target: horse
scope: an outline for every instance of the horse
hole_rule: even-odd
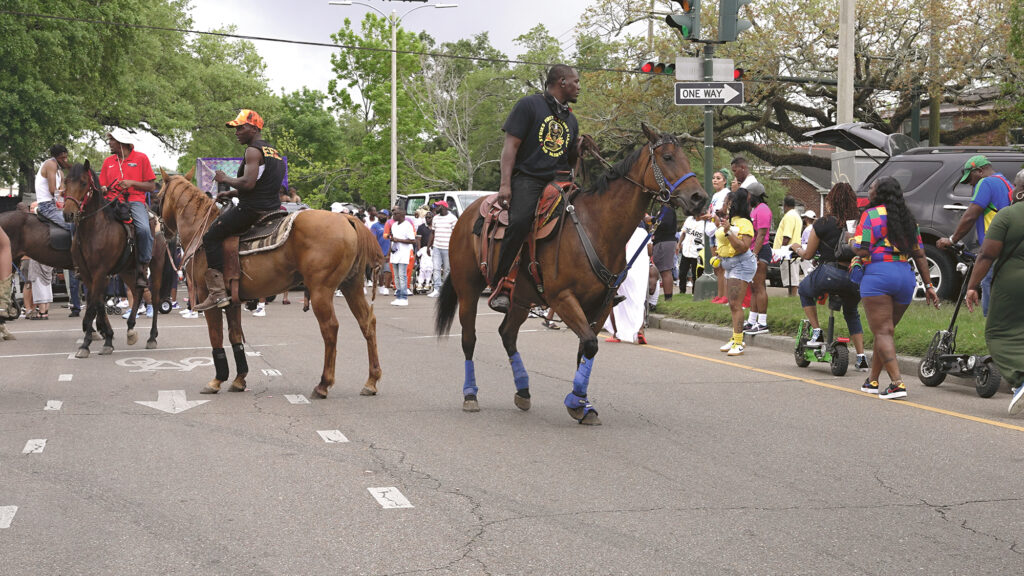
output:
[[[333,301],[335,289],[340,289],[350,310],[357,321],[367,346],[369,373],[359,395],[370,396],[377,394],[377,384],[382,374],[378,356],[375,313],[362,292],[365,269],[379,267],[383,262],[383,255],[375,238],[362,222],[351,216],[318,210],[307,210],[296,213],[288,236],[283,245],[272,250],[242,256],[240,264],[243,271],[238,291],[240,301],[274,296],[302,281],[306,286],[324,344],[324,361],[321,377],[312,394],[312,398],[325,399],[335,380],[338,323]],[[205,280],[207,266],[205,252],[201,250],[203,235],[218,215],[216,202],[191,183],[194,170],[183,176],[169,176],[162,171],[164,186],[159,196],[165,233],[177,233],[185,253],[182,266],[196,291],[191,297],[197,302],[205,299],[208,292]],[[223,317],[218,307],[205,312],[216,373],[213,379],[201,389],[201,393],[217,393],[228,377],[227,359],[223,347]],[[240,304],[233,303],[224,309],[238,374],[228,390],[245,391],[248,369],[243,346]]]
[[[644,124],[640,126],[648,141],[617,164],[591,188],[565,200],[559,230],[537,243],[537,256],[543,288],[542,296],[529,271],[525,246],[512,304],[498,330],[511,364],[516,390],[513,403],[523,411],[530,409],[529,376],[517,348],[518,331],[535,303],[547,303],[579,338],[577,366],[572,389],[563,401],[571,417],[583,425],[600,425],[597,411],[587,399],[589,380],[598,345],[595,329],[603,325],[611,309],[618,271],[626,272],[626,244],[651,202],[682,209],[689,215],[699,215],[708,199],[677,140],[671,135],[662,135]],[[479,239],[473,232],[484,199],[478,199],[460,216],[449,243],[451,272],[442,287],[436,308],[435,333],[439,338],[448,335],[457,309],[462,329],[461,341],[465,360],[463,411],[480,411],[473,358],[476,341],[476,316],[481,293],[488,284],[480,268]],[[496,261],[497,243],[491,246],[492,261]]]
[[[12,258],[17,263],[24,255],[42,264],[58,269],[73,269],[74,265],[70,250],[58,250],[51,247],[49,242],[51,225],[40,221],[38,216],[24,209],[19,205],[17,210],[0,213],[0,226],[10,238]],[[1,275],[11,271],[0,271]]]
[[[74,164],[65,180],[65,196],[64,213],[66,220],[75,222],[75,233],[72,245],[72,257],[86,287],[87,305],[82,321],[84,336],[75,358],[87,358],[90,354],[90,345],[93,339],[93,319],[104,341],[100,355],[110,355],[113,351],[113,332],[104,303],[108,275],[117,274],[132,291],[134,304],[128,318],[127,345],[134,345],[138,338],[135,328],[138,303],[142,301],[144,288],[136,284],[137,271],[134,252],[127,249],[129,234],[124,225],[114,213],[114,203],[103,198],[96,175],[86,159],[84,164]],[[154,299],[162,297],[164,269],[167,258],[167,248],[164,239],[154,234],[153,258],[150,263],[150,276],[149,281]],[[155,349],[157,344],[159,314],[154,313],[146,349]]]

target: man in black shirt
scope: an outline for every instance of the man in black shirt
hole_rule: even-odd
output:
[[[675,259],[677,243],[676,233],[677,225],[677,217],[674,209],[670,206],[663,206],[661,210],[661,221],[652,238],[652,266],[660,277],[666,301],[671,300],[673,295],[673,271],[675,267]],[[649,287],[649,293],[654,295],[658,283],[655,279]],[[685,287],[685,278],[681,285]]]
[[[244,233],[265,212],[280,209],[279,191],[285,174],[284,163],[279,152],[261,138],[263,119],[253,110],[243,109],[234,120],[226,123],[226,127],[234,127],[236,137],[240,143],[246,146],[243,163],[239,168],[236,179],[229,177],[219,169],[215,174],[214,181],[224,183],[235,190],[218,193],[217,200],[238,196],[238,206],[231,206],[217,218],[203,237],[203,244],[207,259],[206,281],[209,293],[206,299],[192,309],[204,311],[214,307],[225,307],[231,303],[225,291],[223,275],[223,240],[230,236]]]
[[[524,97],[517,102],[502,128],[505,136],[500,162],[501,177],[498,198],[499,205],[508,210],[509,219],[494,276],[497,282],[488,305],[495,310],[506,314],[511,304],[511,293],[514,283],[506,277],[529,232],[541,193],[546,185],[553,180],[566,181],[571,179],[570,170],[575,165],[579,151],[579,129],[577,120],[568,104],[576,102],[580,89],[578,73],[568,65],[556,64],[549,70],[545,85],[545,92]]]

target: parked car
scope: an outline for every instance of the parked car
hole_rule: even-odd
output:
[[[846,150],[875,148],[889,154],[856,191],[861,205],[866,205],[870,184],[883,177],[892,177],[900,182],[907,204],[917,220],[920,227],[931,279],[940,297],[948,300],[957,297],[961,280],[956,270],[953,255],[935,247],[936,240],[953,234],[974,193],[969,184],[959,182],[964,164],[972,155],[983,154],[992,162],[994,169],[1012,181],[1015,174],[1024,167],[1024,150],[1013,147],[959,146],[906,148],[903,135],[888,135],[859,123],[826,128],[805,134],[816,141],[835,145]],[[971,251],[979,249],[974,227],[963,240]],[[919,289],[917,296],[923,298],[923,290]],[[893,145],[894,139],[904,145]]]
[[[452,213],[458,216],[471,204],[478,199],[497,192],[477,191],[441,191],[437,192],[422,193],[398,196],[398,205],[410,214],[422,206],[432,204],[437,201],[443,200],[447,202]]]

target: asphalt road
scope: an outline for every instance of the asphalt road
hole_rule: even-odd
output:
[[[337,384],[327,400],[293,404],[285,395],[308,396],[319,376],[323,351],[315,319],[295,305],[270,304],[266,318],[244,316],[251,372],[247,393],[200,396],[197,391],[212,375],[204,321],[162,315],[158,350],[125,346],[123,321],[118,319],[114,355],[72,360],[79,323],[56,308],[47,322],[18,321],[9,325],[19,340],[0,343],[0,571],[4,576],[53,574],[754,574],[1020,574],[1024,569],[1022,482],[1024,421],[1006,416],[1007,394],[981,400],[970,387],[947,384],[931,390],[909,378],[909,401],[884,401],[859,392],[860,372],[836,379],[823,364],[799,370],[790,355],[757,347],[734,359],[717,352],[721,342],[653,329],[648,346],[602,343],[589,389],[604,426],[593,428],[575,424],[561,403],[571,386],[577,340],[566,331],[549,331],[531,318],[520,337],[520,349],[531,378],[533,408],[525,413],[514,407],[511,371],[496,334],[499,315],[482,314],[476,364],[482,412],[461,412],[462,356],[458,337],[439,341],[432,336],[433,301],[419,295],[404,309],[379,298],[377,324],[384,374],[376,398],[357,395],[367,374],[365,345],[341,297],[336,299],[341,329]],[[184,390],[186,402],[209,400],[173,415],[137,402],[170,402],[175,390]]]

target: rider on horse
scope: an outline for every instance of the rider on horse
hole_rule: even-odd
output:
[[[542,192],[549,183],[555,180],[562,182],[571,180],[570,170],[578,158],[580,141],[578,122],[569,105],[576,102],[580,89],[578,73],[568,65],[556,64],[549,70],[545,85],[545,92],[524,97],[517,102],[502,128],[505,136],[500,162],[501,177],[497,204],[508,211],[508,225],[503,241],[497,266],[492,277],[496,279],[489,305],[493,310],[508,313],[515,282],[512,267],[529,233]]]
[[[135,149],[131,134],[124,129],[114,128],[106,136],[112,154],[104,160],[99,177],[101,188],[108,200],[112,200],[118,196],[123,196],[130,209],[136,237],[138,270],[136,281],[139,286],[147,287],[147,272],[153,249],[153,236],[150,227],[148,207],[146,201],[146,194],[156,190],[155,177],[148,157]]]
[[[280,153],[260,137],[264,123],[259,114],[252,110],[242,109],[234,120],[226,123],[226,127],[234,127],[236,137],[240,143],[246,146],[243,163],[238,170],[236,179],[229,177],[221,170],[216,171],[214,180],[219,183],[225,183],[235,190],[218,194],[217,199],[222,200],[235,196],[239,198],[238,205],[230,207],[215,220],[203,237],[203,246],[206,254],[207,264],[206,280],[209,293],[206,299],[193,308],[202,312],[215,307],[227,307],[231,301],[226,292],[223,274],[223,242],[226,238],[246,232],[265,212],[280,209],[279,190],[285,175],[285,167]]]
[[[72,225],[66,221],[61,210],[62,206],[57,206],[57,201],[63,189],[63,174],[62,169],[70,168],[67,148],[57,143],[49,149],[51,157],[42,163],[35,177],[36,213],[71,233]]]

